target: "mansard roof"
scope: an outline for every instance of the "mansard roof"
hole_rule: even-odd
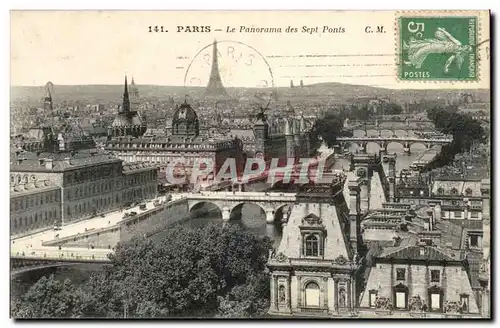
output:
[[[432,246],[414,246],[392,247],[386,248],[378,258],[394,259],[409,260],[413,260],[444,261],[461,261],[460,253],[455,251],[450,251],[436,247]]]
[[[288,217],[288,221],[283,230],[283,237],[278,247],[277,254],[281,253],[288,258],[293,259],[301,259],[301,231],[304,227],[319,226],[324,233],[324,254],[323,259],[318,262],[327,261],[332,262],[340,257],[352,260],[354,255],[346,232],[343,228],[347,224],[345,221],[347,206],[342,206],[345,201],[343,196],[341,192],[334,195],[330,194],[331,201],[321,201],[321,199],[308,199],[298,198],[296,203],[292,206]]]

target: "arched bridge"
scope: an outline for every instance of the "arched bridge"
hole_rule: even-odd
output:
[[[368,126],[363,127],[349,127],[344,130],[351,131],[354,137],[380,136],[385,137],[412,137],[427,133],[438,133],[436,129],[432,127],[426,128],[415,128],[407,127],[409,128],[399,127],[388,127]]]
[[[223,220],[229,220],[232,214],[235,210],[240,209],[243,204],[254,204],[260,207],[265,214],[267,223],[273,223],[279,214],[283,214],[284,210],[286,209],[286,205],[290,205],[294,203],[297,196],[293,193],[254,192],[238,192],[211,192],[189,193],[181,194],[178,198],[187,198],[189,209],[192,212],[200,208],[200,204],[210,203],[215,205],[220,210]]]
[[[437,145],[445,145],[451,143],[453,140],[453,138],[449,136],[435,137],[430,138],[410,137],[398,137],[394,136],[390,137],[374,136],[367,136],[363,137],[343,137],[337,138],[337,141],[340,145],[342,149],[349,143],[353,143],[357,144],[362,152],[366,152],[366,146],[369,142],[379,144],[381,151],[386,153],[388,144],[394,142],[401,144],[404,148],[409,154],[411,145],[416,144],[422,144],[426,146],[426,148],[430,148]]]

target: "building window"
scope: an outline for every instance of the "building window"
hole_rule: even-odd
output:
[[[460,218],[461,220],[462,216],[462,212],[460,211],[455,211],[454,214],[454,218]]]
[[[440,282],[440,270],[431,270],[431,282]]]
[[[403,280],[404,282],[406,274],[406,270],[404,269],[399,268],[397,269],[396,270],[396,277],[398,281]]]
[[[396,286],[393,289],[394,294],[393,295],[393,306],[398,309],[406,309],[408,304],[408,287],[400,283]]]
[[[469,311],[469,295],[465,294],[461,294],[460,297],[460,304],[462,313],[468,313]]]
[[[369,305],[372,309],[373,308],[376,306],[376,299],[378,295],[378,291],[376,290],[370,290],[369,293]]]
[[[470,242],[469,246],[472,247],[476,248],[480,247],[479,242],[479,236],[477,235],[470,235]]]
[[[470,212],[471,214],[471,219],[478,219],[479,217],[479,212]]]
[[[318,256],[319,254],[319,239],[317,235],[316,234],[312,234],[312,235],[307,236],[305,240],[306,247],[305,248],[305,255],[308,256]]]
[[[430,311],[437,312],[441,312],[443,307],[443,289],[439,287],[435,286],[429,288],[429,305]]]

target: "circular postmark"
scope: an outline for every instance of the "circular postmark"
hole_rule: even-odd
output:
[[[188,88],[199,88],[204,89],[204,94],[233,98],[237,98],[240,100],[246,100],[256,106],[267,107],[274,97],[275,93],[273,73],[265,57],[256,49],[242,42],[236,41],[222,40],[224,41],[215,41],[201,48],[195,55],[186,70],[184,81],[184,86]]]

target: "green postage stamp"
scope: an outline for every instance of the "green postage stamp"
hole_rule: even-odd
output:
[[[398,19],[399,41],[399,76],[400,80],[417,81],[474,81],[479,78],[477,57],[478,27],[477,17],[447,16],[434,17],[424,16],[403,16]]]

